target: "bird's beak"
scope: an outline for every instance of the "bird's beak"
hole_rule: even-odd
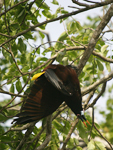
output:
[[[44,70],[43,72],[35,74],[32,78],[31,80],[35,80],[43,74],[46,72]]]
[[[84,124],[87,128],[86,122],[85,124],[85,121],[90,125],[89,121],[86,119],[82,111],[80,116],[80,114],[77,115],[77,116],[80,120],[81,118],[81,120]]]

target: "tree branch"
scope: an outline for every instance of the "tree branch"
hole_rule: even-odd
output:
[[[79,70],[78,71],[78,76],[80,74],[87,61],[92,53],[96,44],[101,33],[110,20],[113,15],[113,4],[112,4],[109,9],[108,11],[104,16],[100,23],[97,27],[92,36],[89,42],[88,47],[84,53],[84,54],[80,61],[78,65]]]
[[[72,0],[72,2],[80,6],[83,6],[88,7],[90,5],[83,3],[79,2],[78,0]]]
[[[86,109],[87,105],[93,96],[95,92],[95,90],[91,91],[91,92],[86,100],[84,100],[84,101],[83,104],[84,102],[83,106],[84,110]]]
[[[0,93],[7,94],[11,96],[22,97],[27,97],[25,95],[21,95],[10,92],[4,91],[4,90],[0,88]]]
[[[22,148],[24,144],[27,140],[29,137],[29,136],[33,130],[34,127],[36,122],[32,122],[34,123],[30,123],[30,125],[26,132],[24,137],[21,141],[16,149],[17,150],[21,150],[21,148]]]
[[[77,117],[74,123],[73,123],[69,132],[64,142],[63,141],[63,145],[61,149],[61,150],[65,150],[68,140],[69,142],[70,137],[74,130],[79,120]]]
[[[98,95],[93,101],[92,103],[88,105],[86,109],[90,108],[88,107],[93,107],[96,103],[97,101],[102,95],[105,91],[106,86],[106,82],[104,83],[103,84],[101,91]],[[88,104],[88,103],[87,102],[87,104]]]
[[[52,119],[52,115],[51,115],[47,117],[47,121],[46,134],[47,134],[46,137],[45,141],[41,144],[43,145],[41,145],[37,148],[35,149],[38,150],[43,150],[47,145],[51,139],[51,130],[52,126],[51,125]]]
[[[105,76],[101,79],[95,82],[95,83],[84,89],[83,89],[81,93],[83,94],[81,95],[85,95],[94,89],[99,85],[106,82],[107,81],[111,80],[113,77],[113,70],[112,72]]]
[[[104,61],[108,62],[113,63],[113,59],[107,58],[98,53],[94,51],[92,53],[93,55],[98,57]],[[65,48],[66,51],[79,50],[86,50],[87,48],[88,47],[80,46],[75,46],[73,47],[69,47]],[[63,50],[62,48],[61,50]]]

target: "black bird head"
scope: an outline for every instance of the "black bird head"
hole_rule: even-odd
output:
[[[70,68],[74,69],[77,73],[79,69],[75,66],[73,65],[67,65],[67,67],[72,67]]]

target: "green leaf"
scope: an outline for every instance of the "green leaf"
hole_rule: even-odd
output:
[[[79,146],[77,146],[77,150],[84,150]]]
[[[62,124],[60,123],[55,119],[53,122],[55,128],[60,132],[62,132],[63,128]]]
[[[102,142],[96,141],[94,142],[95,144],[96,149],[101,150],[106,150],[105,147]]]
[[[43,3],[43,5],[40,7],[43,8],[44,10],[50,10],[50,7],[46,3]],[[39,1],[40,2],[40,1]],[[41,3],[40,4],[41,4]]]
[[[39,33],[42,38],[43,40],[45,36],[42,32],[41,32],[39,30]]]
[[[108,47],[108,45],[105,45],[101,47],[101,52],[104,53],[104,52]]]
[[[20,81],[19,79],[16,83],[16,88],[18,92],[22,89],[22,86]]]
[[[33,37],[31,31],[27,32],[24,34],[22,35],[27,39],[33,39]]]
[[[15,24],[11,24],[10,28],[13,30],[15,30],[19,28],[20,27],[18,23],[13,23]]]
[[[74,141],[76,145],[79,145],[79,141],[75,138],[74,137]]]
[[[9,91],[13,93],[14,93],[14,84],[12,84]]]
[[[63,32],[58,39],[58,41],[61,41],[66,40],[64,39],[68,36],[66,32]]]
[[[100,62],[102,61],[96,60],[98,67],[100,71],[103,71],[104,68],[102,63]]]
[[[44,11],[43,9],[42,14],[49,19],[52,19],[52,15],[49,11],[45,10]]]
[[[88,144],[88,150],[106,150],[105,147],[102,142],[96,141],[91,140]]]
[[[76,21],[75,23],[78,30],[80,31],[82,28],[79,21]]]
[[[18,47],[16,44],[17,43],[13,43],[11,46],[14,56],[17,55],[17,51]]]
[[[68,57],[64,57],[62,60],[64,66],[68,65]]]
[[[66,51],[62,51],[64,52],[59,52],[57,55],[56,61],[57,60],[59,63],[61,61],[66,53]]]
[[[58,0],[53,0],[52,3],[56,5],[58,5],[60,4],[56,1]]]
[[[106,67],[109,72],[111,71],[111,68],[110,63],[106,62],[108,63],[105,63]]]
[[[80,120],[78,124],[77,123],[77,128],[79,131],[79,135],[87,144],[88,142],[88,134],[86,130],[86,128],[82,122]]]
[[[95,145],[93,140],[91,140],[88,144],[88,148],[87,146],[88,150],[95,150]]]
[[[29,66],[25,66],[22,68],[22,72],[28,72],[29,68],[30,70]]]
[[[74,22],[72,22],[70,28],[70,33],[74,34],[75,32],[76,30],[77,32],[76,23]],[[68,24],[68,26],[69,26],[69,25]]]
[[[21,9],[23,10],[18,14],[17,18],[18,18],[24,15],[25,9]]]
[[[26,50],[26,43],[25,45],[22,38],[19,38],[18,41],[18,48],[21,53],[25,52]],[[15,44],[15,46],[16,46],[16,45]]]

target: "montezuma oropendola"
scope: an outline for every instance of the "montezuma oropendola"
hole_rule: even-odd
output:
[[[16,122],[16,124],[21,124],[28,123],[34,121],[39,120],[51,114],[61,105],[63,101],[65,101],[67,105],[68,105],[78,118],[80,118],[85,125],[86,125],[84,121],[84,120],[88,122],[85,117],[81,112],[83,111],[82,106],[82,99],[80,87],[79,82],[76,71],[76,68],[70,65],[65,66],[61,65],[55,65],[53,64],[48,66],[42,71],[44,72],[40,73],[39,73],[33,76],[32,80],[36,80],[35,81],[31,89],[31,91],[26,100],[22,108],[22,111],[15,116],[19,118],[14,119],[14,122]]]

